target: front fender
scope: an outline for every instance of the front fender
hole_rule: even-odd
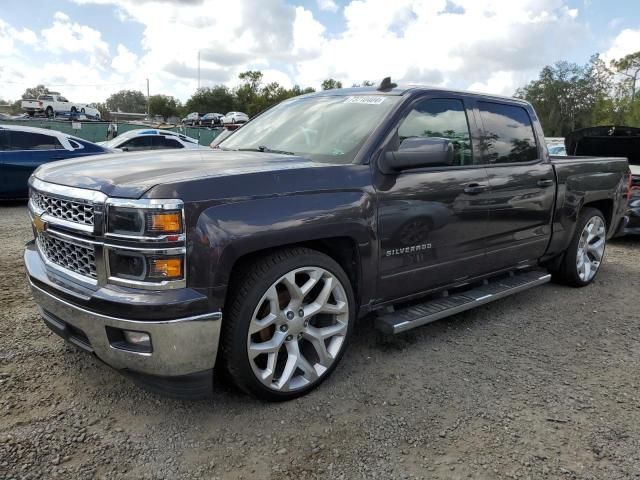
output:
[[[210,206],[201,212],[191,236],[189,259],[190,286],[197,288],[212,288],[218,292],[226,287],[235,263],[243,256],[263,250],[299,243],[335,237],[349,237],[356,243],[361,261],[362,278],[375,279],[375,271],[372,260],[374,253],[374,204],[368,193],[361,191],[325,192],[321,193],[304,193],[256,199]]]

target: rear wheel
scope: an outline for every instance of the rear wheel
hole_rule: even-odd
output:
[[[554,272],[554,278],[565,284],[578,287],[586,286],[594,280],[598,272],[604,256],[606,244],[606,222],[602,213],[597,209],[588,207],[584,209],[579,217],[574,235],[561,263],[558,272]]]
[[[356,315],[354,296],[347,276],[340,266],[328,256],[306,248],[295,248],[280,251],[266,256],[239,275],[236,280],[228,316],[224,319],[223,352],[226,367],[233,381],[243,390],[265,400],[279,401],[292,399],[305,394],[322,383],[336,367],[346,348]]]
[[[53,116],[53,108],[50,106],[46,108],[45,113],[48,118],[54,117]]]

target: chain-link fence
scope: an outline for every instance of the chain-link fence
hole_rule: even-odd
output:
[[[73,135],[92,142],[98,142],[107,140],[107,132],[110,122],[63,121],[43,118],[41,119],[15,120],[3,120],[0,124],[7,124],[18,125],[50,129]],[[200,145],[209,145],[212,141],[223,129],[218,128],[214,129],[193,127],[176,126],[171,128],[162,128],[164,129],[178,132],[198,140]],[[113,122],[117,124],[118,135],[130,130],[137,129],[141,129],[156,128],[138,124]]]

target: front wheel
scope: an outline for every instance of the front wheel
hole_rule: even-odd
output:
[[[305,394],[323,382],[336,367],[346,348],[355,319],[355,301],[351,285],[343,269],[330,257],[306,248],[292,248],[268,255],[252,265],[236,278],[227,317],[223,321],[223,354],[226,367],[233,381],[243,390],[264,400],[277,401],[289,400]]]
[[[580,214],[572,240],[565,254],[558,271],[554,273],[554,278],[565,284],[577,287],[586,286],[592,282],[599,270],[604,256],[606,244],[606,222],[603,215],[598,209],[587,207]]]

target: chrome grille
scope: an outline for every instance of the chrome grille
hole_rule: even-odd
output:
[[[32,191],[31,196],[32,202],[40,209],[53,217],[84,225],[93,226],[94,222],[94,210],[93,205],[83,203],[52,196],[36,191]]]
[[[37,244],[42,255],[51,262],[66,269],[78,274],[95,279],[97,278],[96,269],[95,251],[92,246],[85,247],[43,234],[37,236]]]

